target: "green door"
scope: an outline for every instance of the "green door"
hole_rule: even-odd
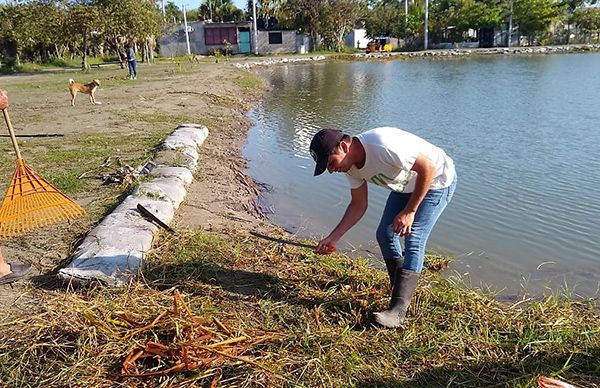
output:
[[[240,31],[239,34],[239,47],[240,53],[249,53],[251,52],[250,39],[250,32],[248,31]]]

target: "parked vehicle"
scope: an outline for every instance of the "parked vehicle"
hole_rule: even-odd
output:
[[[379,52],[390,52],[392,51],[392,47],[391,42],[389,37],[376,37],[367,44],[367,48],[366,52],[368,53]]]

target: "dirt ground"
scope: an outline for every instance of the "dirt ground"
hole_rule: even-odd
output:
[[[118,156],[143,158],[143,144],[136,148],[136,139],[153,134],[160,136],[170,133],[179,124],[192,122],[206,125],[210,133],[200,151],[199,166],[184,202],[178,211],[174,223],[175,228],[195,229],[200,228],[216,230],[227,228],[259,229],[268,225],[262,220],[254,205],[257,190],[251,179],[244,174],[245,162],[241,154],[250,122],[244,115],[266,93],[267,87],[254,73],[234,68],[230,62],[213,63],[208,61],[200,64],[166,62],[150,65],[140,64],[137,80],[127,80],[126,71],[117,67],[92,70],[88,73],[65,71],[0,77],[0,88],[7,90],[10,103],[9,110],[17,135],[34,134],[63,134],[62,138],[19,138],[24,160],[42,175],[50,173],[41,159],[47,149],[58,148],[65,150],[81,147],[90,136],[108,136],[106,145],[93,155],[95,165],[100,166],[105,158]],[[97,205],[113,201],[126,190],[117,187],[109,190],[94,182],[70,195],[87,209],[89,215],[85,220],[58,225],[0,242],[6,260],[27,262],[33,265],[35,276],[30,280],[0,287],[0,311],[20,304],[24,291],[31,291],[43,298],[43,291],[35,292],[51,282],[53,272],[61,266],[75,247],[77,239],[82,237],[97,223],[110,207]],[[97,79],[102,83],[95,97],[102,105],[92,105],[86,95],[78,95],[75,107],[71,107],[67,88],[69,77],[81,83]],[[0,140],[0,192],[4,193],[14,170],[14,155],[8,138],[4,136]],[[78,175],[77,168],[90,160],[71,160],[61,167]]]

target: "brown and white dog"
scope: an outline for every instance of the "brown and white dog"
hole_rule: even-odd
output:
[[[71,96],[71,105],[74,106],[75,104],[75,99],[78,92],[89,94],[90,98],[90,102],[93,104],[100,104],[102,103],[95,100],[94,94],[96,90],[100,84],[99,80],[95,79],[91,81],[91,82],[87,84],[83,84],[76,82],[72,79],[69,79],[69,89]]]

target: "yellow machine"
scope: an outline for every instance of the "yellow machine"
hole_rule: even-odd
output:
[[[380,52],[390,52],[392,51],[392,47],[391,42],[389,37],[377,37],[370,41],[367,45],[367,53]]]

